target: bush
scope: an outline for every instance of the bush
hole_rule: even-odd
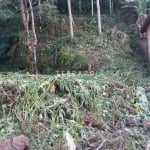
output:
[[[82,70],[86,68],[88,63],[88,61],[86,57],[80,54],[78,54],[74,52],[73,52],[68,48],[65,47],[61,49],[58,53],[57,60],[57,64],[59,64],[58,66],[61,70],[64,69],[74,70],[74,71],[78,70]]]

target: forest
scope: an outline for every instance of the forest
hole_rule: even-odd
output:
[[[150,49],[150,0],[0,0],[0,150],[150,150]]]

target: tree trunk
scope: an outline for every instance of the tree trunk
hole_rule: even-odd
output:
[[[32,34],[31,37],[31,42],[33,43],[31,43],[33,55],[33,59],[32,72],[37,74],[38,73],[37,64],[37,38],[35,28],[34,16],[33,12],[32,1],[30,0],[28,0],[30,8],[31,14],[32,29],[33,36]]]
[[[79,14],[81,14],[82,10],[82,0],[79,0]]]
[[[149,63],[150,65],[150,25],[147,30],[147,34],[148,46],[148,53],[147,51]]]
[[[27,8],[24,7],[27,7],[25,4],[24,0],[20,0],[21,12],[23,24],[25,29],[26,43],[28,46],[30,42],[29,39],[30,35],[29,37],[29,25],[28,27],[29,19],[29,15],[27,11]]]
[[[39,15],[40,23],[42,22],[41,19],[42,21],[41,16],[41,12],[42,12],[41,8],[40,4],[41,6],[41,0],[38,0],[39,11]]]
[[[67,0],[68,8],[69,16],[70,30],[70,35],[72,39],[74,37],[73,24],[73,19],[71,9],[71,0]]]
[[[98,35],[100,36],[102,32],[101,21],[101,15],[100,8],[100,4],[99,0],[96,0],[97,10],[98,24]]]
[[[94,5],[93,7],[94,3],[93,5],[93,0],[91,0],[91,4],[92,16],[94,16]]]
[[[110,16],[113,12],[113,0],[109,0],[109,6]]]
[[[26,45],[28,46],[29,54],[30,71],[30,72],[34,73],[38,73],[37,64],[37,51],[36,53],[37,47],[37,39],[35,30],[34,17],[32,6],[32,4],[31,0],[28,0],[29,5],[30,9],[31,17],[32,29],[32,33],[30,33],[29,26],[29,14],[27,6],[27,1],[25,0],[20,0],[20,4],[21,10],[22,19],[25,31],[25,35]]]

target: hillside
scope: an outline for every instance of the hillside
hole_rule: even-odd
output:
[[[75,33],[75,38],[71,40],[66,35],[61,38],[61,43],[59,38],[47,44],[47,52],[52,52],[49,50],[57,50],[58,46],[60,49],[58,56],[59,65],[55,67],[53,56],[49,59],[41,60],[41,69],[49,65],[57,68],[48,68],[53,70],[53,75],[45,75],[39,74],[37,75],[29,74],[26,70],[18,72],[1,72],[0,81],[0,97],[1,109],[0,113],[1,117],[0,122],[0,138],[9,138],[16,135],[24,134],[30,139],[30,146],[32,150],[60,150],[67,149],[66,144],[66,131],[74,140],[78,150],[93,150],[108,149],[112,150],[123,149],[142,150],[146,148],[149,140],[150,116],[149,112],[150,108],[150,80],[148,66],[141,53],[132,49],[130,45],[131,39],[125,32],[126,27],[121,23],[118,25],[114,35],[110,34],[111,27],[116,24],[114,20],[108,24],[108,20],[112,19],[104,16],[105,25],[103,29],[103,36],[100,38],[97,37],[95,28],[93,28],[96,23],[96,19],[86,19],[87,22],[81,18],[75,23],[78,29]],[[52,70],[40,71],[45,74]],[[88,66],[90,63],[92,67],[89,70]],[[90,75],[88,71],[93,71]],[[40,45],[42,48],[42,39]],[[81,25],[85,23],[84,27]]]

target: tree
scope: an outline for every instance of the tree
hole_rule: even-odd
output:
[[[30,70],[32,73],[36,73],[38,72],[37,65],[37,38],[35,30],[34,16],[33,12],[32,1],[30,0],[20,0],[20,4],[21,10],[22,20],[25,31],[25,40],[27,47],[28,45],[29,54]],[[31,23],[32,25],[31,30],[30,32],[29,25],[29,20],[31,17]],[[29,7],[28,9],[28,5],[29,3]],[[30,9],[30,14],[29,12]]]
[[[96,0],[97,10],[98,24],[98,35],[100,36],[102,32],[101,21],[101,15],[100,8],[100,4],[99,0]]]
[[[19,34],[17,33],[19,33],[21,29],[20,20],[20,15],[18,11],[13,7],[13,2],[12,4],[10,0],[4,0],[6,1],[0,0],[0,63],[8,63],[8,61],[11,61],[11,63],[14,63],[15,61],[12,62],[11,55],[12,57],[12,52],[10,52],[12,48],[13,45],[17,45]],[[17,59],[17,57],[14,58]]]
[[[91,11],[92,9],[91,13],[92,11],[92,16],[94,16],[94,4],[93,0],[91,0]]]
[[[82,10],[82,0],[79,0],[79,5],[78,3],[79,7],[79,14],[81,14]]]
[[[73,20],[71,8],[71,0],[67,0],[68,7],[69,17],[70,31],[70,35],[72,39],[74,37],[73,24]]]
[[[110,16],[113,12],[113,0],[109,0],[109,6]]]
[[[121,5],[121,7],[125,14],[128,14],[126,15],[131,16],[131,13],[135,13],[137,15],[137,19],[136,21],[140,26],[140,22],[144,22],[142,21],[143,19],[143,17],[144,19],[146,15],[147,5],[149,1],[150,0],[124,0]]]

